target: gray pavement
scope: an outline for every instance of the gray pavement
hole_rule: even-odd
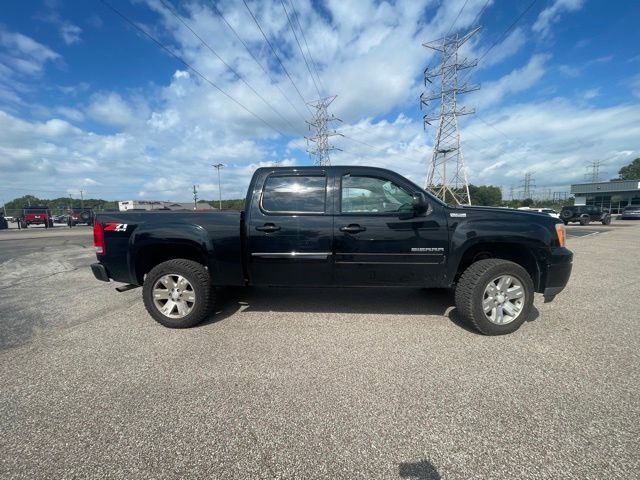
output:
[[[228,289],[221,291],[217,315],[199,328],[172,331],[155,324],[144,310],[139,289],[117,294],[113,285],[95,281],[87,267],[93,259],[89,229],[75,239],[74,233],[42,232],[42,251],[26,238],[23,252],[1,231],[0,254],[11,244],[11,258],[0,258],[0,452],[0,478],[453,478],[633,478],[640,468],[640,381],[638,272],[640,268],[640,225],[616,222],[606,228],[590,225],[596,234],[568,239],[575,254],[574,274],[566,290],[548,305],[536,298],[536,316],[516,333],[502,337],[482,337],[461,325],[448,292],[411,289]]]

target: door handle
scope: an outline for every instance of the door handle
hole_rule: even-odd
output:
[[[272,223],[267,223],[262,226],[259,226],[255,227],[256,230],[268,233],[274,232],[280,230],[280,227]]]
[[[366,228],[361,226],[357,224],[349,224],[348,226],[344,226],[339,229],[342,232],[348,233],[352,233],[352,234],[361,232],[366,231]]]

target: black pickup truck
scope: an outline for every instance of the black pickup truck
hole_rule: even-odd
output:
[[[535,292],[542,293],[548,302],[564,289],[571,273],[573,253],[565,248],[564,223],[547,215],[500,208],[448,206],[402,176],[385,169],[355,166],[258,168],[249,185],[244,212],[131,212],[99,214],[94,224],[94,240],[98,262],[91,266],[96,279],[128,283],[121,290],[143,285],[143,300],[150,315],[166,327],[191,327],[210,315],[217,287],[252,285],[275,286],[395,286],[437,288],[455,288],[455,301],[459,314],[484,334],[494,335],[514,332],[530,315]]]

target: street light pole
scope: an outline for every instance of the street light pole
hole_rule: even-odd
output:
[[[218,176],[219,190],[219,210],[222,210],[221,195],[221,184],[220,169],[224,167],[225,165],[221,163],[217,163],[219,164],[213,164],[212,166],[217,169]]]

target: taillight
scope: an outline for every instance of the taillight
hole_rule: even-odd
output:
[[[560,247],[565,247],[566,243],[566,232],[564,224],[558,222],[555,226],[558,239]]]
[[[104,233],[103,224],[99,222],[95,222],[93,226],[94,246],[96,253],[103,256],[106,252],[104,237]]]

